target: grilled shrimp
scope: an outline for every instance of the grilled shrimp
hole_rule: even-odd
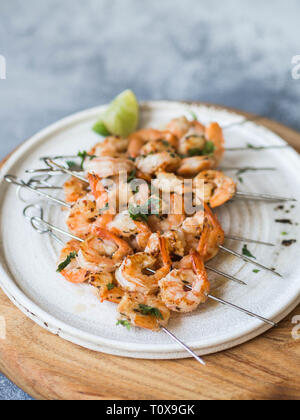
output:
[[[81,198],[83,197],[87,194],[89,186],[86,182],[82,181],[77,178],[73,177],[69,178],[64,184],[63,188],[64,188],[65,199],[67,203],[74,204]]]
[[[130,158],[137,158],[141,154],[141,150],[146,143],[150,142],[161,141],[165,142],[167,147],[177,147],[177,138],[171,132],[167,131],[163,131],[151,129],[144,129],[134,133],[129,136],[129,141],[128,154]]]
[[[191,177],[197,175],[200,171],[214,168],[218,166],[224,154],[224,137],[221,127],[216,123],[212,123],[207,128],[197,121],[188,121],[186,117],[182,117],[177,119],[172,120],[166,128],[179,138],[178,152],[186,157],[182,160],[179,168],[177,172],[179,175]],[[213,152],[205,151],[209,141],[215,146]]]
[[[198,250],[206,261],[210,260],[216,256],[219,252],[219,246],[224,244],[225,238],[225,234],[217,217],[211,210],[207,204],[204,204],[205,212],[205,218],[203,232],[200,239],[198,246]],[[209,231],[208,235],[205,232],[205,230],[208,225]]]
[[[152,232],[147,224],[143,222],[135,221],[131,218],[128,211],[124,211],[116,216],[107,226],[108,230],[123,238],[130,241],[133,248],[138,251],[143,251],[145,248],[152,233]]]
[[[194,251],[190,254],[191,268],[186,268],[176,269],[172,271],[164,278],[159,281],[160,293],[160,297],[169,309],[176,312],[191,312],[197,309],[200,304],[206,302],[208,294],[210,290],[210,286],[204,264],[204,259],[203,255],[206,253],[205,244],[202,243],[202,248],[199,247],[199,254]],[[204,234],[206,239],[208,234],[208,229],[205,229]],[[185,286],[190,286],[191,290],[188,288]]]
[[[114,272],[116,268],[120,266],[125,257],[132,254],[133,252],[132,248],[126,242],[115,235],[104,229],[93,227],[93,235],[91,235],[81,244],[79,253],[78,254],[78,259],[80,266],[91,272]]]
[[[68,242],[61,252],[59,264],[64,263],[69,256],[70,259],[69,264],[60,272],[65,279],[70,282],[76,284],[87,282],[89,274],[87,270],[81,267],[77,256],[80,249],[80,242],[74,240],[70,240],[72,241]]]
[[[121,315],[120,320],[128,320],[134,326],[147,329],[154,331],[159,331],[161,326],[167,326],[170,316],[170,312],[166,306],[159,297],[146,295],[148,296],[135,293],[125,294],[121,302],[118,307],[118,311]]]
[[[96,203],[94,198],[92,194],[87,194],[86,196],[78,200],[76,204],[72,208],[66,222],[70,232],[74,235],[79,237],[83,239],[88,235],[89,235],[94,224],[99,216],[99,212],[97,209]]]
[[[92,273],[88,275],[88,283],[99,290],[99,295],[101,302],[107,301],[119,304],[123,298],[124,294],[123,290],[118,286],[117,282],[113,273]]]
[[[127,183],[127,177],[123,178],[122,176],[118,177],[113,177],[110,179],[101,179],[96,175],[92,174],[88,174],[88,178],[91,188],[94,197],[96,201],[97,207],[101,212],[102,214],[105,213],[116,214],[118,210],[128,207],[128,204],[134,195],[132,190],[130,184]]]
[[[203,180],[204,184],[205,191],[205,201],[213,208],[217,207],[222,205],[233,198],[235,194],[237,189],[237,185],[231,178],[226,176],[221,172],[213,170],[210,170],[199,173],[195,180],[197,182]]]
[[[135,164],[131,161],[126,159],[109,157],[101,157],[88,160],[85,165],[85,170],[88,175],[88,173],[96,175],[100,178],[107,178],[118,175],[122,173],[131,173],[135,168]]]
[[[159,171],[173,171],[177,169],[181,161],[180,157],[176,153],[176,149],[172,147],[169,143],[164,140],[156,140],[148,143],[143,147],[140,150],[139,156],[136,158],[135,163],[138,169],[142,172],[146,174],[153,175]]]
[[[126,154],[128,147],[128,139],[125,139],[120,137],[114,136],[106,138],[103,142],[98,143],[93,147],[89,153],[90,156],[103,157],[111,157],[118,158],[123,156]]]
[[[183,257],[185,253],[186,242],[184,236],[180,230],[170,230],[161,235],[157,233],[153,233],[149,239],[145,252],[151,255],[155,255],[157,256],[160,252],[160,241],[159,243],[160,236],[166,240],[167,250],[170,255],[179,256]]]
[[[171,262],[167,249],[165,238],[160,238],[160,258],[162,263],[162,267],[158,269],[157,268],[160,259],[146,253],[138,253],[132,256],[127,257],[120,268],[116,272],[116,277],[118,282],[123,289],[129,292],[135,292],[145,294],[150,294],[155,293],[158,289],[158,282],[161,278],[165,277],[170,270]],[[156,272],[152,275],[147,272],[147,268]]]

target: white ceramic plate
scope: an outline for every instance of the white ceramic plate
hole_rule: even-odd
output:
[[[38,324],[63,338],[87,348],[112,354],[140,358],[184,358],[188,355],[163,333],[153,333],[136,329],[129,332],[121,327],[116,327],[116,307],[110,303],[100,304],[92,288],[85,285],[76,286],[68,283],[55,272],[59,250],[58,244],[47,236],[36,233],[22,215],[25,204],[16,199],[16,189],[3,181],[3,176],[8,173],[24,178],[24,169],[40,167],[39,157],[46,155],[76,154],[78,150],[88,149],[100,139],[91,129],[104,107],[100,107],[76,114],[53,125],[34,136],[20,147],[1,169],[0,188],[1,203],[0,208],[0,283],[5,293],[24,313]],[[246,281],[247,287],[240,286],[217,276],[211,276],[213,294],[275,321],[283,319],[300,302],[300,262],[298,258],[300,252],[298,208],[291,208],[291,204],[285,205],[285,211],[275,209],[277,204],[238,201],[228,204],[218,211],[225,232],[276,243],[275,249],[252,244],[248,247],[258,260],[282,273],[285,277],[281,279],[267,272],[253,273],[254,267],[234,257],[220,254],[213,263],[215,267]],[[217,352],[247,341],[266,331],[269,327],[257,320],[213,302],[209,302],[190,315],[173,315],[169,328],[200,355]],[[300,198],[299,157],[294,150],[288,148],[259,152],[227,152],[222,166],[273,166],[279,169],[275,172],[247,173],[242,176],[244,182],[239,184],[239,190],[275,194]],[[227,146],[238,146],[250,143],[256,145],[282,145],[285,141],[266,129],[253,123],[247,123],[225,131]],[[141,105],[141,125],[161,128],[172,118],[187,113],[188,105],[172,102],[148,102]],[[192,105],[191,109],[198,115],[201,122],[217,121],[223,125],[242,120],[237,114],[209,107]],[[61,208],[44,202],[45,219],[64,228]],[[227,246],[241,253],[243,244],[227,240]],[[297,243],[288,248],[281,246],[282,239],[296,239]],[[275,224],[275,219],[292,219],[293,225]],[[32,202],[36,202],[36,197],[26,195]],[[284,230],[289,234],[285,238],[281,235]]]

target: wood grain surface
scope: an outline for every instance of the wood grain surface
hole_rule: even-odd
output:
[[[129,399],[138,400],[161,399],[165,400],[212,399],[248,400],[263,399],[300,399],[300,342],[292,338],[292,331],[295,326],[292,321],[295,316],[300,316],[300,306],[276,328],[268,332],[262,336],[236,348],[217,354],[205,357],[208,366],[204,368],[192,359],[168,361],[156,361],[140,360],[111,356],[86,350],[68,342],[44,330],[29,319],[14,306],[0,290],[0,321],[4,319],[6,324],[6,339],[0,338],[0,370],[17,385],[33,397],[40,399],[87,400],[91,399],[114,400]],[[270,128],[281,136],[300,152],[300,134],[276,122],[260,118],[259,123]]]

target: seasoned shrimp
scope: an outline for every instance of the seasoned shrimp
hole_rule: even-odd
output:
[[[157,233],[153,233],[149,239],[145,252],[152,255],[158,255],[160,252],[160,244],[159,239],[160,237],[165,238],[167,246],[167,250],[170,255],[179,256],[183,257],[185,253],[185,249],[186,245],[185,238],[180,230],[173,231],[175,230],[170,230],[161,235],[161,236]]]
[[[127,242],[106,230],[95,226],[93,229],[93,234],[88,237],[81,245],[78,255],[78,259],[80,266],[91,272],[114,272],[116,268],[120,266],[125,257],[126,257],[134,252]]]
[[[211,210],[207,204],[204,204],[205,212],[205,216],[204,229],[199,242],[198,247],[198,251],[202,254],[205,261],[211,260],[213,258],[220,252],[219,246],[224,244],[225,238],[225,234],[217,217]],[[205,228],[207,225],[209,228],[209,232],[207,235],[205,232]]]
[[[125,294],[121,302],[118,307],[118,311],[121,315],[120,320],[128,320],[134,326],[147,329],[154,331],[159,331],[161,327],[166,327],[170,317],[170,312],[166,306],[159,297],[146,295],[148,296],[135,293]]]
[[[153,232],[165,232],[179,228],[185,219],[186,217],[184,209],[184,200],[182,196],[175,194],[171,194],[170,199],[167,201],[162,202],[162,214],[158,216],[159,215],[151,215],[148,220],[148,224]]]
[[[135,166],[133,162],[129,160],[125,159],[109,157],[98,157],[100,158],[95,158],[87,161],[85,165],[85,170],[88,175],[88,173],[96,175],[100,178],[107,178],[118,175],[122,173],[130,173],[135,170]]]
[[[166,241],[164,238],[160,238],[160,258],[162,261],[162,268],[156,269],[160,259],[146,253],[140,253],[127,257],[120,268],[116,272],[116,277],[121,287],[128,292],[134,292],[146,294],[150,294],[155,293],[158,289],[158,282],[161,278],[165,277],[170,270],[171,265],[171,261],[167,250]],[[155,274],[148,274],[147,269],[155,270]]]
[[[79,237],[83,239],[88,235],[89,235],[94,224],[99,216],[99,212],[96,205],[93,195],[89,194],[84,197],[78,200],[76,204],[72,208],[66,222],[70,232],[74,235]]]
[[[163,131],[151,129],[144,129],[134,133],[129,136],[129,141],[128,154],[130,158],[136,158],[141,154],[141,150],[147,142],[163,141],[166,145],[168,147],[172,146],[175,147],[177,146],[177,138],[171,132],[167,131]]]
[[[114,157],[116,158],[124,156],[126,154],[128,147],[128,139],[125,139],[117,136],[113,137],[114,136],[106,138],[103,142],[98,143],[93,147],[89,153],[90,156],[103,157]]]
[[[171,147],[167,141],[161,140],[156,140],[148,143],[143,147],[140,150],[139,156],[136,158],[135,163],[138,169],[142,172],[146,174],[153,175],[159,171],[173,171],[177,169],[180,163],[181,159],[176,153],[175,148]]]
[[[222,128],[216,123],[211,123],[207,128],[197,121],[189,121],[185,116],[177,119],[172,120],[166,128],[179,138],[178,152],[185,157],[181,162],[180,166],[177,171],[178,175],[190,177],[197,175],[200,171],[217,167],[224,155],[224,138]],[[212,151],[211,144],[213,144],[213,149]]]
[[[236,183],[229,177],[225,176],[222,172],[211,170],[200,172],[195,179],[196,183],[202,180],[204,181],[205,191],[209,192],[211,195],[204,200],[213,208],[217,207],[222,205],[233,198],[236,193],[237,187]]]
[[[113,177],[110,179],[101,179],[96,175],[92,174],[88,174],[88,178],[91,188],[94,197],[96,201],[97,207],[102,213],[116,214],[118,209],[127,208],[130,201],[134,195],[130,185],[127,181],[127,177]]]
[[[198,250],[202,253],[200,255],[195,251],[191,253],[190,259],[192,266],[190,269],[184,268],[173,270],[164,278],[159,281],[160,293],[160,297],[169,309],[176,312],[191,312],[197,309],[200,304],[206,302],[210,289],[210,285],[205,268],[203,255],[206,251],[205,246],[202,242],[202,248]],[[209,229],[205,229],[204,235],[207,236]],[[191,286],[191,290],[186,287]]]
[[[118,286],[117,282],[113,273],[91,273],[88,277],[88,283],[99,290],[99,295],[101,302],[107,301],[119,304],[123,298],[124,294],[123,290]]]
[[[87,193],[89,188],[89,185],[85,182],[74,177],[69,178],[64,184],[63,188],[64,188],[65,199],[67,203],[73,204],[77,202],[80,198],[84,197]]]
[[[60,272],[65,279],[69,282],[76,284],[87,282],[89,274],[87,270],[82,268],[79,263],[77,255],[80,249],[80,242],[75,240],[70,240],[72,241],[68,242],[61,252],[59,264],[65,263],[69,257],[69,264],[62,270]]]
[[[138,251],[143,251],[145,248],[152,233],[152,232],[147,224],[143,222],[135,221],[131,218],[128,211],[124,211],[116,216],[107,226],[108,230],[125,239],[129,240],[133,248]]]

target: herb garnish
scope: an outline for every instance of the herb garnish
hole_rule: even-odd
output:
[[[148,315],[153,316],[157,318],[162,320],[164,319],[162,314],[160,310],[157,308],[148,306],[143,304],[139,304],[139,308],[138,312],[142,313],[142,315]]]
[[[190,110],[188,110],[188,111],[193,118],[194,121],[198,121],[198,118],[194,111]]]
[[[157,199],[150,198],[147,202],[147,203],[142,206],[135,206],[131,204],[129,206],[129,214],[131,218],[135,221],[143,221],[148,222],[148,219],[150,215],[158,215],[159,213],[159,200]],[[153,208],[155,204],[156,208]]]
[[[89,154],[85,151],[79,151],[78,153],[78,157],[82,158],[81,159],[81,169],[83,169],[85,159],[88,157],[89,157],[91,161],[92,160],[97,157],[95,155],[91,155]]]
[[[243,253],[243,255],[247,257],[256,259],[256,257],[252,255],[252,253],[248,250],[247,245],[244,245],[242,253]]]
[[[115,324],[118,326],[120,325],[127,328],[128,331],[130,331],[132,326],[131,325],[129,321],[125,320],[120,320]]]
[[[239,176],[238,179],[240,183],[244,183],[244,182],[243,178]]]
[[[203,149],[197,148],[193,148],[188,151],[188,156],[190,157],[201,156],[205,156],[213,154],[215,150],[215,146],[213,142],[209,141],[207,141]]]
[[[109,283],[108,285],[107,283],[107,287],[108,291],[109,291],[113,290],[116,286],[112,283]]]
[[[129,183],[135,179],[136,177],[137,170],[135,169],[128,175],[127,182],[128,183]]]
[[[66,163],[69,169],[71,169],[75,167],[76,165],[77,164],[73,161],[67,161]]]
[[[254,268],[253,273],[257,274],[261,272],[259,271],[261,270],[255,269]]]
[[[71,252],[67,257],[58,267],[57,272],[62,272],[71,262],[71,261],[77,257],[77,253],[75,252]]]
[[[286,236],[289,234],[286,232],[282,232],[281,235]]]

